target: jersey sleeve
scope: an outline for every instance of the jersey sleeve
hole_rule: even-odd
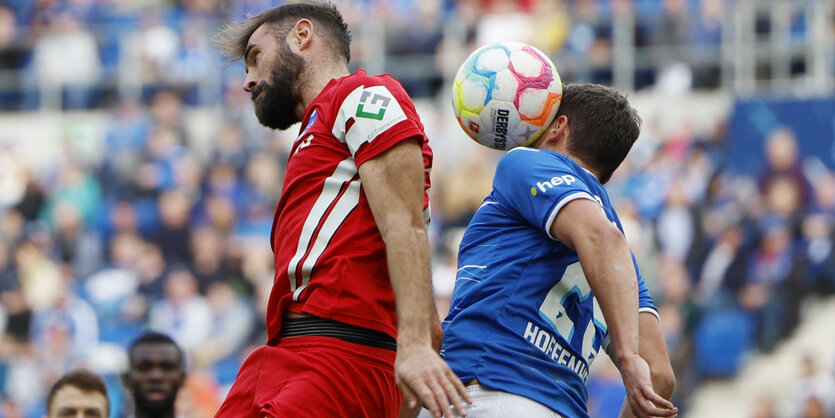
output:
[[[636,272],[638,284],[639,308],[639,312],[645,312],[653,314],[660,322],[660,317],[652,297],[641,273],[634,253],[630,251],[634,267]],[[617,214],[612,209],[612,216],[616,225],[621,232],[624,232],[623,227]]]
[[[654,302],[638,266],[634,253],[632,255],[633,263],[637,274],[639,303],[639,312],[646,312],[654,315],[660,322],[660,317],[658,313],[657,308],[654,304]]]
[[[410,98],[400,85],[392,80],[382,80],[383,84],[371,85],[370,81],[355,88],[347,94],[339,106],[332,130],[333,136],[345,143],[353,156],[357,167],[385,151],[401,141],[410,138],[423,136],[423,132]]]
[[[596,202],[589,188],[581,179],[570,165],[556,154],[548,153],[529,148],[517,148],[508,152],[499,163],[494,180],[494,189],[498,197],[509,207],[552,239],[557,239],[550,234],[551,227],[559,211],[568,203],[577,199],[588,199]]]

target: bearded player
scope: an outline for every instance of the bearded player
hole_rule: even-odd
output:
[[[388,75],[372,76],[361,70],[350,74],[350,34],[339,12],[328,2],[284,4],[226,28],[219,36],[219,43],[228,57],[243,59],[248,73],[243,88],[251,94],[258,120],[267,127],[283,130],[300,121],[302,127],[292,147],[271,234],[276,270],[267,315],[268,341],[247,358],[217,417],[268,416],[397,416],[402,392],[413,408],[419,400],[436,416],[452,414],[451,404],[460,415],[467,414],[463,403],[470,400],[461,382],[441,358],[431,342],[440,342],[440,328],[432,300],[427,225],[429,220],[428,191],[432,154],[414,106],[402,86]]]

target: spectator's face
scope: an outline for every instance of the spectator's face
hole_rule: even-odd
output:
[[[184,193],[175,190],[163,193],[158,202],[158,206],[161,220],[164,225],[173,229],[182,228],[188,225],[190,218],[190,212],[192,208],[192,204]]]
[[[801,197],[798,185],[788,177],[781,176],[774,179],[768,186],[766,193],[766,201],[768,209],[781,216],[787,218],[797,211],[801,203]]]
[[[182,303],[197,295],[198,290],[196,280],[192,274],[186,270],[178,269],[169,273],[168,277],[165,284],[165,292],[168,299],[175,304]]]
[[[16,29],[16,20],[14,15],[11,10],[6,7],[0,7],[0,47],[2,47],[12,43],[15,39]]]
[[[107,400],[106,396],[99,392],[94,391],[86,392],[74,386],[66,385],[58,390],[55,395],[49,408],[49,418],[88,418],[107,417]]]
[[[176,347],[170,344],[162,343],[149,343],[136,346],[131,354],[130,367],[125,376],[125,384],[132,392],[137,409],[148,411],[173,411],[177,393],[183,383],[185,375],[182,369],[180,356]]]
[[[305,61],[303,57],[291,51],[285,39],[278,39],[271,25],[265,24],[258,28],[250,38],[245,60],[247,75],[243,89],[250,93],[255,107],[255,112],[261,124],[273,129],[285,130],[300,120],[295,108],[301,103],[301,89],[304,79]]]
[[[820,178],[814,186],[815,200],[816,204],[822,209],[830,209],[835,207],[835,172],[827,174]]]
[[[781,171],[789,170],[797,161],[797,144],[794,134],[790,131],[783,129],[774,132],[767,141],[766,148],[767,157],[772,168]]]
[[[804,409],[802,415],[805,418],[824,418],[827,416],[825,408],[822,402],[818,397],[814,396],[809,396],[806,400],[803,407]]]
[[[140,237],[130,232],[123,232],[116,236],[111,243],[110,252],[111,261],[116,265],[122,267],[133,266],[138,259],[141,252],[143,243]]]

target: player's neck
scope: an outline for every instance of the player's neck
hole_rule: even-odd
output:
[[[550,150],[564,155],[569,158],[581,167],[593,175],[600,181],[600,176],[597,170],[593,168],[578,157],[569,152],[566,145],[562,142],[554,143],[545,142],[541,144],[541,148]]]
[[[309,78],[302,93],[302,100],[297,111],[300,120],[303,118],[306,111],[309,106],[332,79],[348,76],[350,72],[346,64],[342,63],[334,63],[323,60],[323,63],[316,66],[314,71],[310,71]]]
[[[591,174],[602,183],[604,183],[600,176],[598,170],[587,164],[579,158],[567,152],[563,154],[571,159],[581,167]]]

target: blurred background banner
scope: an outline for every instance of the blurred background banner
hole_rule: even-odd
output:
[[[835,0],[336,0],[352,32],[352,69],[391,73],[411,93],[435,153],[432,194],[433,280],[440,313],[445,315],[455,278],[457,246],[465,226],[490,189],[496,162],[503,154],[474,144],[458,127],[450,106],[450,83],[458,66],[474,48],[496,40],[525,41],[551,56],[564,81],[606,83],[625,91],[644,121],[640,139],[607,187],[657,305],[678,380],[674,399],[685,417],[835,417],[835,193]],[[264,342],[264,315],[274,270],[268,235],[295,129],[274,133],[259,125],[243,88],[244,66],[220,58],[210,39],[224,23],[284,2],[263,0],[0,0],[0,417],[41,417],[45,392],[58,376],[75,367],[88,367],[107,379],[115,417],[123,414],[129,401],[119,380],[126,366],[125,345],[148,328],[168,333],[188,352],[189,377],[178,401],[183,417],[213,416],[248,352]],[[603,357],[591,368],[589,405],[592,417],[616,416],[624,394],[616,368]]]
[[[835,167],[835,122],[832,117],[835,112],[835,99],[828,97],[808,99],[787,99],[783,98],[757,99],[740,99],[735,102],[729,121],[730,153],[734,162],[733,169],[739,172],[753,175],[764,169],[766,159],[762,144],[768,137],[781,128],[785,128],[796,137],[801,160],[817,160],[831,170]]]

